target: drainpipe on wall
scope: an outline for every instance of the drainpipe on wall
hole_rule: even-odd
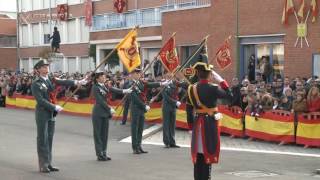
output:
[[[16,25],[17,32],[16,33],[17,39],[16,37],[17,43],[17,59],[16,59],[17,61],[16,70],[20,70],[20,21],[19,6],[19,0],[16,0],[16,9],[17,7],[16,12],[17,16]]]
[[[235,0],[236,2],[236,52],[237,50],[236,55],[236,74],[239,78],[240,76],[240,48],[239,31],[239,0]]]

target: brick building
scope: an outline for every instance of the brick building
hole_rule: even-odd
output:
[[[17,57],[16,38],[16,19],[11,19],[13,18],[9,16],[4,13],[5,14],[0,14],[0,69],[4,68],[8,69],[15,70],[17,65]]]
[[[158,52],[165,41],[170,37],[173,32],[177,32],[176,39],[179,54],[182,61],[191,53],[204,36],[209,35],[208,48],[209,58],[213,58],[218,47],[230,34],[234,37],[238,34],[239,40],[237,45],[236,37],[231,40],[233,64],[221,73],[230,80],[234,76],[243,77],[247,72],[248,58],[254,54],[257,65],[262,56],[269,56],[274,69],[274,74],[293,77],[302,76],[320,75],[320,19],[313,24],[310,17],[308,23],[308,38],[309,48],[303,40],[303,47],[300,49],[300,42],[294,47],[297,36],[297,25],[294,15],[289,16],[289,26],[281,24],[282,11],[284,0],[243,0],[239,1],[227,0],[160,0],[156,1],[144,0],[127,0],[124,13],[117,13],[114,7],[114,0],[103,0],[93,1],[93,25],[90,29],[84,25],[84,9],[83,0],[62,0],[58,2],[51,0],[53,13],[57,4],[68,3],[69,15],[68,21],[58,22],[57,24],[62,39],[61,50],[65,57],[55,63],[62,70],[66,72],[83,72],[91,69],[113,48],[133,26],[140,25],[138,38],[142,60],[151,61]],[[21,53],[21,68],[31,70],[33,64],[39,60],[39,52],[47,45],[44,39],[44,34],[50,34],[48,20],[33,15],[38,14],[48,14],[49,0],[23,0],[21,6],[24,16],[29,18],[27,22],[21,25],[21,42],[23,46]],[[89,48],[94,51],[95,59],[90,58]],[[296,10],[298,10],[299,0],[294,0]],[[123,66],[119,63],[115,70],[122,70]],[[305,1],[309,7],[310,1]]]

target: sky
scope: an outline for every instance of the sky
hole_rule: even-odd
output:
[[[16,11],[16,0],[0,0],[0,11]]]

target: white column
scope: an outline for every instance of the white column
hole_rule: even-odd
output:
[[[31,24],[28,24],[28,44],[27,42],[28,46],[32,46],[33,44],[33,37],[32,28]]]
[[[100,55],[101,51],[100,47],[98,44],[96,47],[96,63],[95,67],[96,67],[100,64],[101,54]]]
[[[68,42],[68,32],[67,25],[67,21],[63,21],[62,23],[63,31],[62,36],[63,34],[62,38],[62,42],[64,43]]]
[[[20,35],[19,40],[20,46],[24,46],[23,42],[22,44],[23,40],[23,36],[25,36],[23,33],[22,27],[23,26],[19,25],[19,30],[20,28],[19,33],[19,37]]]
[[[81,72],[80,65],[80,60],[79,56],[76,56],[76,72]]]
[[[81,38],[80,35],[81,37],[81,32],[80,28],[81,30],[80,23],[80,18],[76,18],[75,20],[76,30],[75,35],[76,33],[76,42],[80,42]]]
[[[44,44],[44,40],[43,35],[44,34],[43,31],[43,23],[40,22],[39,25],[39,39],[40,37],[39,41],[39,45],[43,45]]]

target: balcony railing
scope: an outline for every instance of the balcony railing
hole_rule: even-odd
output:
[[[183,9],[187,9],[203,7],[211,5],[211,0],[169,0],[166,5],[154,8],[140,9],[126,12],[121,14],[115,13],[110,13],[102,15],[98,15],[93,17],[93,26],[92,30],[95,31],[108,30],[113,29],[128,28],[133,27],[137,25],[142,26],[160,26],[162,21],[161,20],[161,14],[162,12],[178,10]]]

